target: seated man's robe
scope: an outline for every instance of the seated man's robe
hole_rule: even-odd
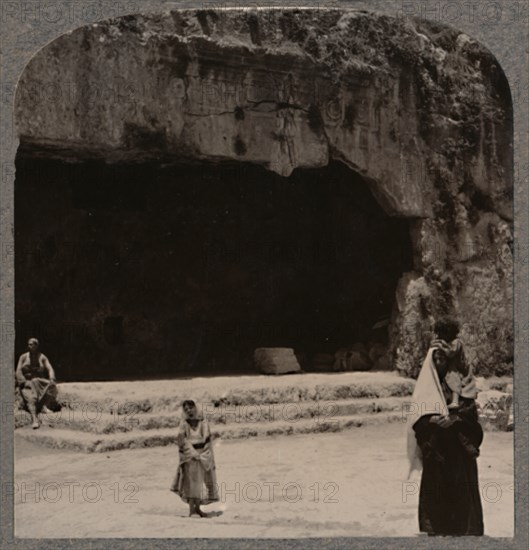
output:
[[[20,357],[16,372],[16,380],[17,388],[22,399],[23,408],[32,414],[39,414],[44,406],[53,411],[61,410],[57,400],[58,393],[56,383],[50,379],[50,373],[54,372],[45,354],[39,353],[34,363],[32,364],[29,351]]]

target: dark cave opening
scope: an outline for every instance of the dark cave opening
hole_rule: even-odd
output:
[[[320,169],[298,169],[287,179],[253,164],[183,164],[168,166],[152,163],[137,165],[110,165],[94,161],[75,164],[18,155],[15,189],[16,352],[23,353],[28,336],[40,338],[43,350],[57,370],[59,380],[101,380],[232,374],[256,371],[251,358],[256,347],[293,347],[305,370],[319,370],[313,358],[370,338],[373,325],[391,314],[398,278],[412,267],[412,249],[407,220],[388,216],[377,203],[363,178],[338,161]]]

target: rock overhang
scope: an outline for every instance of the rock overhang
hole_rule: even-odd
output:
[[[248,11],[232,10],[178,10],[163,14],[128,16],[93,24],[63,35],[37,53],[27,66],[19,82],[16,101],[18,129],[23,150],[57,157],[98,158],[113,162],[134,162],[157,159],[173,163],[193,159],[214,162],[233,160],[256,163],[287,177],[297,167],[323,167],[332,159],[340,160],[373,182],[373,190],[388,213],[408,217],[431,217],[435,184],[429,164],[437,164],[439,153],[448,158],[455,152],[475,165],[476,179],[487,179],[482,186],[487,193],[499,197],[510,182],[493,176],[493,160],[483,152],[487,124],[494,129],[497,142],[507,139],[509,102],[484,72],[492,71],[499,82],[502,78],[501,70],[489,52],[461,32],[423,21],[398,19],[365,11],[309,8]],[[450,151],[440,151],[443,142]],[[500,157],[497,166],[506,166]],[[56,97],[46,97],[46,89]]]

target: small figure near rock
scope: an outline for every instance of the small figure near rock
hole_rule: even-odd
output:
[[[347,348],[340,348],[335,354],[334,371],[366,371],[371,369],[372,365],[367,351],[365,347],[362,343],[358,342]]]
[[[202,517],[209,517],[200,508],[200,504],[208,504],[219,500],[216,478],[216,469],[210,432],[208,422],[199,414],[196,403],[189,399],[182,402],[183,417],[181,421],[177,440],[179,448],[179,463],[176,475],[170,489],[181,497],[189,506],[189,516],[196,514]]]
[[[20,356],[15,374],[16,382],[16,388],[21,399],[22,407],[30,413],[32,422],[33,429],[38,429],[40,425],[40,421],[39,416],[45,407],[54,412],[61,410],[61,406],[57,400],[58,391],[56,383],[56,378],[54,370],[50,362],[46,356],[39,351],[39,341],[35,338],[28,339],[28,351]]]

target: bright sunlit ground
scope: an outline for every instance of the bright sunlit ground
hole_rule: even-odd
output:
[[[15,499],[16,537],[242,537],[417,536],[418,477],[405,482],[407,468],[403,428],[402,424],[385,424],[337,433],[217,442],[215,449],[221,502],[204,507],[211,517],[204,519],[187,517],[188,506],[168,490],[177,465],[177,448],[167,447],[119,451],[106,454],[84,454],[41,448],[16,437],[15,477],[17,492]],[[487,432],[478,463],[483,502],[486,534],[493,537],[508,537],[513,535],[513,433]]]

